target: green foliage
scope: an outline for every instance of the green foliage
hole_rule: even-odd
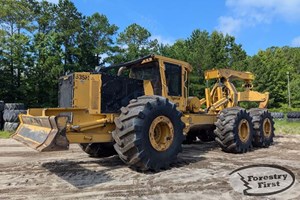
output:
[[[259,91],[266,91],[270,92],[270,100],[269,107],[273,107],[277,108],[288,104],[287,73],[288,71],[290,74],[290,82],[292,106],[295,107],[300,107],[299,101],[299,97],[300,81],[299,77],[300,69],[299,71],[300,48],[295,48],[285,47],[281,48],[277,47],[272,47],[264,51],[259,51],[258,54],[249,59],[249,63],[248,70],[253,72],[256,76],[254,81],[255,89]]]
[[[193,31],[191,35],[188,39],[184,40],[179,40],[175,42],[173,46],[160,46],[160,53],[163,55],[182,60],[189,62],[193,66],[193,70],[189,77],[189,94],[192,96],[204,97],[204,89],[206,85],[204,81],[204,71],[209,69],[218,68],[228,68],[239,69],[241,64],[245,61],[247,57],[245,51],[241,47],[241,45],[236,44],[234,37],[227,35],[225,36],[221,33],[215,31],[210,34],[206,31],[202,31],[197,29],[198,30]]]
[[[269,109],[271,112],[281,112],[285,113],[290,112],[300,112],[300,107],[296,107],[295,109],[295,107],[289,108],[287,104],[281,104],[281,107],[275,108],[274,107]]]
[[[204,71],[215,68],[229,68],[242,71],[251,71],[257,76],[254,82],[255,90],[262,92],[266,91],[270,92],[270,109],[287,111],[300,109],[300,60],[300,48],[280,47],[271,47],[264,51],[260,51],[255,55],[251,57],[246,54],[241,45],[236,43],[235,38],[215,31],[211,33],[198,29],[194,30],[188,38],[179,40],[171,45],[159,44],[156,39],[151,39],[151,33],[143,27],[135,23],[128,26],[122,32],[118,33],[118,27],[110,23],[108,18],[103,14],[95,13],[90,16],[85,16],[79,12],[71,0],[59,0],[59,4],[52,4],[47,1],[27,0],[0,0],[0,95],[0,99],[9,102],[24,102],[30,107],[48,107],[57,106],[58,78],[62,75],[76,71],[92,71],[95,66],[104,66],[109,64],[129,61],[152,53],[156,53],[188,62],[192,65],[193,70],[189,77],[189,95],[193,96],[204,97],[204,86],[215,84],[211,81],[207,83],[204,80]],[[292,108],[288,108],[287,77],[287,72],[289,72]],[[248,108],[255,104],[240,104]]]
[[[259,107],[259,103],[257,102],[240,102],[238,106],[239,106],[246,109],[256,108]]]
[[[58,33],[60,33],[59,41],[63,46],[63,58],[64,72],[78,71],[79,67],[78,62],[79,52],[79,48],[77,48],[77,38],[81,30],[81,23],[82,15],[78,11],[74,4],[68,0],[60,0],[57,7],[57,13],[56,24],[55,28]]]
[[[300,125],[299,121],[290,122],[285,120],[275,120],[275,134],[300,134]]]
[[[137,24],[133,24],[129,25],[124,31],[119,34],[117,39],[117,43],[119,46],[119,52],[113,56],[112,57],[110,61],[114,63],[117,63],[124,62],[136,59],[158,51],[158,42],[155,38],[155,40],[151,40],[150,37],[151,37],[151,33],[146,29]]]
[[[0,131],[0,138],[4,138],[5,139],[10,137],[11,133],[10,133],[6,131]]]
[[[83,21],[83,29],[78,39],[78,44],[80,48],[80,58],[79,63],[80,71],[85,71],[87,67],[89,69],[98,66],[102,65],[107,61],[103,56],[106,54],[111,54],[116,47],[113,40],[112,36],[115,35],[118,28],[116,25],[111,25],[108,20],[106,16],[98,13],[96,13],[91,16],[86,17]]]
[[[31,17],[32,13],[28,6],[27,2],[25,1],[0,0],[0,22],[1,26],[0,43],[0,56],[1,62],[0,69],[3,74],[3,80],[2,85],[4,83],[6,89],[0,90],[0,96],[2,96],[4,100],[18,101],[23,99],[22,92],[22,88],[24,84],[24,77],[22,76],[26,69],[27,65],[29,61],[30,51],[30,37],[24,33],[32,30]]]
[[[114,25],[110,25],[106,16],[96,13],[91,16],[86,17],[81,14],[70,0],[60,0],[57,5],[44,1],[39,2],[35,0],[0,0],[0,23],[1,27],[0,32],[0,74],[1,82],[0,99],[9,102],[24,102],[30,107],[50,107],[57,106],[58,82],[58,78],[66,73],[77,71],[92,71],[94,67],[100,65],[101,56],[108,53],[113,47],[113,38],[118,28]]]

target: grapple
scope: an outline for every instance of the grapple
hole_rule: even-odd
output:
[[[20,124],[15,134],[11,137],[18,141],[23,143],[28,146],[39,151],[51,151],[68,150],[69,146],[69,143],[66,136],[66,126],[68,118],[60,116],[39,116],[23,115],[19,115]]]

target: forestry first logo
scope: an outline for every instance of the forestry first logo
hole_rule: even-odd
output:
[[[289,170],[281,166],[275,165],[265,165],[252,165],[240,168],[230,173],[230,183],[233,188],[237,191],[243,193],[244,195],[255,196],[260,196],[276,194],[284,191],[292,187],[295,181],[295,175]]]

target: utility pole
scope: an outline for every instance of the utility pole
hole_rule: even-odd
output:
[[[290,109],[291,107],[291,102],[290,93],[290,89],[289,76],[289,72],[286,72],[287,76],[288,84],[288,103]]]

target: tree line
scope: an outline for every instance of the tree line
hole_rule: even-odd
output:
[[[151,34],[147,29],[137,24],[131,24],[121,31],[116,24],[111,24],[105,15],[96,12],[90,16],[86,16],[79,12],[73,3],[69,0],[60,0],[58,4],[53,4],[46,1],[26,0],[0,0],[0,98],[8,102],[23,102],[32,107],[38,107],[57,106],[58,78],[62,75],[76,71],[93,71],[96,66],[102,66],[129,61],[149,54],[154,53],[189,62],[194,69],[190,77],[190,95],[203,97],[205,85],[203,75],[205,70],[213,68],[229,68],[252,72],[256,75],[255,88],[260,91],[269,91],[271,95],[270,102],[270,107],[287,107],[287,71],[290,75],[291,99],[293,107],[300,107],[300,93],[296,92],[300,89],[300,48],[280,47],[271,47],[264,51],[259,51],[255,56],[248,56],[240,44],[236,44],[235,37],[215,31],[211,33],[198,29],[194,30],[188,38],[177,40],[173,45],[161,44],[157,39],[152,39]]]

